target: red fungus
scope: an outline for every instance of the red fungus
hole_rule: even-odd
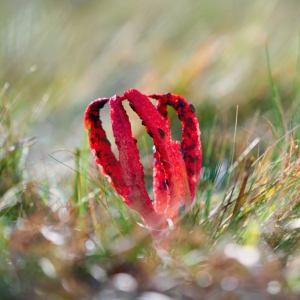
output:
[[[175,110],[182,125],[182,139],[181,146],[183,157],[186,167],[188,178],[191,196],[191,201],[193,201],[195,194],[195,190],[199,183],[200,179],[200,174],[202,162],[202,152],[200,138],[200,133],[198,121],[195,113],[195,109],[192,104],[189,104],[183,97],[168,93],[166,94],[161,94],[151,95],[148,97],[153,98],[158,100],[157,108],[160,113],[167,119],[167,105],[172,106]]]
[[[164,95],[156,94],[148,96],[158,100],[156,108],[147,97],[133,88],[124,92],[124,96],[114,96],[110,99],[104,98],[93,101],[86,110],[84,118],[85,127],[88,131],[89,143],[96,162],[100,167],[103,173],[108,177],[111,184],[122,197],[126,204],[139,213],[141,217],[150,229],[164,229],[168,218],[175,222],[181,206],[190,207],[195,195],[195,191],[199,182],[202,156],[199,125],[193,107],[182,97],[168,93]],[[122,100],[128,100],[131,107],[140,118],[148,133],[152,137],[154,145],[154,165],[153,176],[154,204],[150,199],[145,188],[143,167],[140,162],[138,150],[136,144],[136,140],[132,135],[129,119],[122,105]],[[113,133],[119,153],[119,160],[113,153],[100,119],[100,111],[108,101],[109,102]],[[172,140],[170,129],[170,123],[167,113],[167,105],[173,106],[182,124],[182,143]]]

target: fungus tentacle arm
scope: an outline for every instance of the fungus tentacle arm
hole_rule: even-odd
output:
[[[128,187],[123,179],[123,175],[120,163],[115,156],[111,149],[111,145],[102,126],[102,123],[100,119],[100,111],[109,100],[110,99],[104,98],[93,101],[87,108],[84,117],[84,123],[85,127],[88,131],[88,137],[90,148],[93,154],[96,163],[100,168],[104,175],[108,176],[108,179],[110,183],[123,198],[125,203],[130,206],[132,206],[128,198],[129,191]]]
[[[133,136],[128,116],[122,105],[122,98],[118,96],[115,96],[110,99],[110,114],[112,122],[112,127],[115,140],[119,153],[119,159],[123,173],[125,184],[130,188],[130,192],[128,196],[132,208],[138,212],[147,224],[153,228],[159,227],[162,220],[161,216],[155,212],[152,202],[149,197],[145,186],[143,166],[140,161],[138,149],[136,144],[137,142]]]
[[[174,108],[182,125],[182,137],[181,148],[184,161],[185,162],[191,196],[191,201],[194,200],[196,187],[198,186],[200,179],[200,174],[202,162],[202,152],[200,138],[200,133],[199,124],[196,116],[194,107],[190,104],[182,97],[178,95],[169,93],[165,94],[157,94],[151,95],[148,97],[158,100],[158,106],[166,109],[167,105],[169,105]]]
[[[172,141],[169,127],[164,118],[146,96],[134,89],[130,89],[123,94],[125,96],[134,108],[135,111],[141,119],[148,132],[152,138],[156,149],[159,155],[165,171],[170,193],[170,195],[167,200],[167,205],[166,212],[171,219],[176,219],[179,211],[179,205],[183,205],[190,201],[190,193],[187,175],[185,165],[180,150],[180,143]]]
[[[167,200],[170,196],[170,193],[168,183],[165,172],[163,164],[159,154],[154,145],[153,150],[153,155],[154,159],[153,168],[153,191],[155,200],[154,205],[156,212],[164,213],[167,207]],[[169,121],[167,113],[167,105],[161,105],[161,102],[158,102],[156,108],[161,115],[162,115],[166,123],[169,127]]]

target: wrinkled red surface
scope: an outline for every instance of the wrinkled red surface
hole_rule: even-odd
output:
[[[109,99],[105,98],[96,100],[89,105],[85,113],[84,121],[89,137],[89,143],[96,162],[100,167],[103,173],[108,176],[110,183],[123,198],[125,203],[138,212],[150,228],[160,228],[167,218],[176,219],[181,205],[190,206],[195,194],[195,190],[199,182],[202,157],[199,126],[193,107],[182,97],[171,94],[148,96],[158,100],[156,108],[147,97],[133,88],[124,92],[124,97],[115,96]],[[154,145],[154,156],[153,185],[155,200],[153,204],[150,199],[145,188],[143,168],[141,164],[135,138],[133,137],[129,119],[121,102],[126,99],[129,101],[131,107],[141,119],[148,133],[152,137]],[[110,105],[110,114],[113,132],[119,153],[119,160],[114,156],[100,119],[100,111],[108,101]],[[171,137],[170,124],[167,113],[167,105],[173,106],[182,124],[182,142],[173,141]]]
[[[191,200],[193,200],[195,196],[195,190],[199,183],[200,179],[200,174],[202,162],[202,152],[200,139],[200,135],[199,124],[196,116],[194,107],[186,101],[183,97],[169,93],[165,94],[158,94],[148,96],[151,98],[157,99],[158,101],[157,107],[160,113],[167,119],[167,104],[174,108],[182,125],[182,137],[181,148],[185,164],[188,177],[189,185],[191,196]]]
[[[85,127],[88,131],[88,136],[90,148],[92,152],[95,159],[96,164],[100,166],[101,170],[108,178],[110,183],[123,198],[127,205],[131,206],[130,200],[128,199],[129,189],[126,185],[123,179],[123,173],[119,162],[113,153],[111,149],[111,145],[107,138],[106,134],[102,126],[102,123],[100,119],[100,111],[109,100],[110,99],[104,98],[93,101],[87,108],[84,117],[84,123]]]
[[[130,190],[128,197],[133,207],[142,217],[148,224],[150,221],[152,228],[155,224],[156,220],[156,214],[153,206],[146,189],[144,179],[144,172],[143,167],[140,161],[138,149],[136,145],[137,141],[132,135],[131,127],[128,116],[122,105],[122,100],[119,96],[115,96],[110,99],[110,115],[112,122],[112,127],[115,140],[119,153],[119,159],[123,173],[123,180]]]
[[[154,146],[153,155],[154,155],[153,174],[153,191],[155,200],[154,204],[155,210],[161,213],[164,213],[167,207],[168,202],[167,200],[170,196],[170,192],[168,182],[163,164],[162,164],[159,152],[158,152]],[[170,127],[170,121],[167,115],[167,105],[162,105],[159,101],[156,107],[158,111],[163,117],[165,121],[169,129]]]
[[[188,185],[188,180],[185,165],[180,150],[180,143],[171,139],[171,134],[169,126],[162,115],[157,110],[148,98],[135,89],[130,89],[132,90],[125,91],[124,95],[134,108],[135,111],[142,120],[145,127],[149,135],[152,137],[156,150],[159,154],[161,162],[164,168],[169,189],[169,196],[166,200],[167,203],[165,212],[168,214],[171,219],[175,219],[178,215],[180,205],[187,205],[190,201],[190,193]]]

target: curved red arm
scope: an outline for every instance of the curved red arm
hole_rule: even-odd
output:
[[[93,154],[96,164],[100,166],[102,173],[108,177],[110,183],[123,198],[127,205],[131,206],[128,196],[130,192],[129,187],[125,183],[123,178],[123,174],[120,163],[115,156],[111,149],[111,145],[102,126],[102,123],[100,119],[100,111],[109,100],[110,99],[105,98],[101,98],[94,101],[87,107],[84,117],[84,123],[85,127],[88,131],[88,137],[90,148]]]
[[[188,179],[185,165],[180,150],[180,143],[171,139],[171,135],[169,127],[164,118],[157,110],[148,98],[135,89],[131,89],[124,92],[124,95],[132,105],[135,111],[141,119],[149,134],[152,138],[156,149],[158,152],[165,171],[167,181],[170,193],[170,196],[167,200],[167,205],[166,212],[171,219],[176,219],[178,215],[180,205],[190,205],[191,199],[188,183]]]
[[[119,159],[123,173],[125,184],[130,188],[130,192],[128,196],[130,200],[132,208],[138,212],[149,226],[153,227],[157,226],[158,219],[152,203],[149,197],[145,186],[143,166],[140,161],[138,149],[136,144],[136,140],[133,136],[128,116],[122,105],[122,98],[118,96],[115,96],[110,99],[110,114],[112,123],[112,127],[115,140],[119,153]]]
[[[169,93],[165,94],[153,94],[148,97],[158,100],[157,108],[166,119],[167,117],[167,104],[174,108],[182,125],[182,137],[181,148],[183,157],[186,167],[188,178],[191,196],[192,201],[195,196],[195,191],[200,181],[200,174],[202,163],[202,151],[200,139],[200,133],[199,124],[195,112],[193,105],[188,103],[184,98],[178,95]]]
[[[170,192],[166,175],[163,164],[160,157],[159,153],[154,146],[153,149],[153,154],[154,158],[153,169],[153,191],[155,200],[154,204],[155,210],[161,213],[165,212],[167,205],[168,201],[165,200],[170,198]],[[164,105],[159,101],[156,107],[158,111],[163,117],[165,121],[168,128],[170,128],[170,121],[168,117],[167,110],[167,105]]]

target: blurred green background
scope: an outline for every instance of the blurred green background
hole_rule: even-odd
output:
[[[270,53],[270,64],[279,86],[284,108],[289,108],[289,103],[297,93],[297,77],[300,10],[298,1],[261,0],[257,1],[217,0],[207,1],[203,0],[177,1],[166,0],[136,1],[51,0],[35,1],[1,0],[0,5],[0,59],[1,63],[0,82],[6,101],[2,107],[8,106],[13,115],[13,124],[27,136],[38,136],[38,141],[31,151],[31,162],[39,171],[50,159],[47,154],[63,149],[72,151],[82,143],[83,129],[82,115],[89,102],[100,97],[108,97],[133,87],[146,94],[170,92],[181,94],[196,106],[202,132],[202,143],[205,151],[214,118],[218,113],[220,132],[225,126],[233,139],[236,108],[239,104],[238,127],[242,140],[247,132],[239,129],[244,127],[249,129],[255,116],[256,134],[267,139],[272,134],[263,115],[267,116],[273,105],[266,55],[266,42]],[[109,129],[107,111],[103,115],[105,126]],[[133,129],[136,134],[141,126],[134,122]]]

